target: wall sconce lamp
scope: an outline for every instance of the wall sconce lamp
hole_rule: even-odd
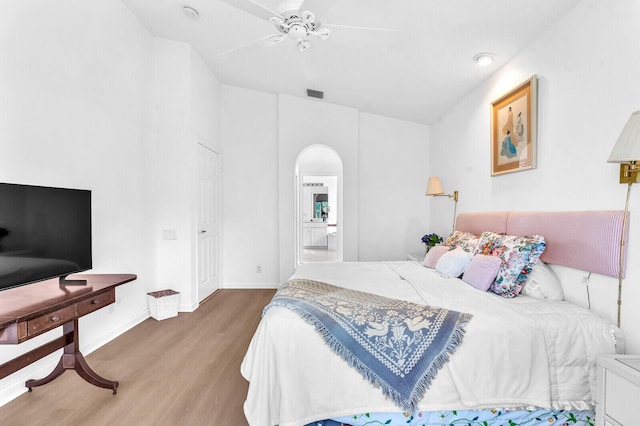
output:
[[[445,194],[441,183],[439,177],[435,176],[431,176],[428,180],[425,196],[445,196],[454,199],[454,204],[453,223],[452,230],[455,230],[456,211],[457,207],[458,197],[458,191],[456,190],[451,194]]]
[[[640,183],[640,111],[637,111],[632,114],[617,141],[609,157],[608,162],[613,163],[620,163],[620,183],[628,183],[626,184]]]
[[[640,183],[640,110],[632,113],[617,141],[609,157],[608,162],[613,163],[620,163],[620,183],[627,184],[627,191],[620,243],[620,258],[619,269],[617,324],[620,328],[621,294],[623,269],[624,237],[627,223],[629,200],[631,187],[633,183]]]

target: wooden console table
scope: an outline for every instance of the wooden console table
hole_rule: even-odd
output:
[[[57,327],[63,326],[63,335],[43,345],[0,365],[0,379],[5,377],[46,356],[63,347],[64,351],[58,364],[48,376],[37,380],[28,380],[25,384],[31,392],[33,387],[43,385],[53,380],[69,369],[75,370],[83,379],[94,385],[113,390],[113,394],[117,393],[118,382],[106,380],[94,372],[88,365],[79,349],[79,340],[78,319],[81,317],[115,302],[115,287],[137,279],[135,274],[83,274],[70,277],[76,280],[87,280],[86,285],[62,285],[57,278],[6,290],[0,292],[0,344],[18,344]]]

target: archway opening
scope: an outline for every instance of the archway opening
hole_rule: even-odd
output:
[[[333,148],[320,144],[314,144],[304,148],[297,157],[295,167],[296,245],[296,263],[338,261],[343,261],[343,240],[344,230],[342,226],[343,210],[343,170],[341,158]]]

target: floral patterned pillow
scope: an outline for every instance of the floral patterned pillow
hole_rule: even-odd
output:
[[[455,230],[446,240],[443,245],[449,246],[452,250],[453,249],[460,247],[465,251],[469,253],[474,254],[477,246],[480,240],[480,238],[468,232],[464,231]]]
[[[537,235],[520,237],[490,232],[483,232],[474,254],[490,255],[499,257],[502,262],[496,278],[491,286],[491,291],[504,297],[511,298],[517,296],[521,290],[534,265],[546,247],[544,237]]]

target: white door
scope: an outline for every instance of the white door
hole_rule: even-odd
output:
[[[200,302],[220,288],[220,199],[220,165],[219,154],[199,144],[198,159],[198,277],[198,298]]]

